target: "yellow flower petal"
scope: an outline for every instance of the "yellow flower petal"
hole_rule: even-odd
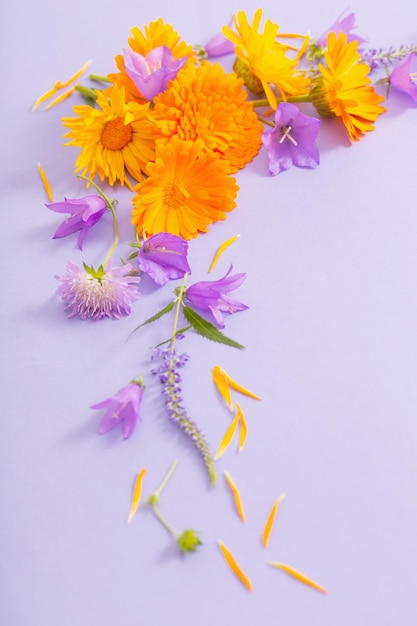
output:
[[[240,237],[240,235],[236,235],[228,239],[220,245],[215,254],[212,262],[208,270],[209,274],[215,266],[218,260],[225,249],[226,249]]]
[[[226,380],[229,386],[233,389],[241,393],[254,399],[261,400],[261,398],[252,392],[240,385],[235,381],[223,370]]]
[[[89,60],[66,81],[65,82],[60,84],[60,89],[65,88],[82,76],[91,64],[92,62],[93,61]]]
[[[76,87],[76,85],[65,92],[61,94],[47,105],[44,110],[47,110],[58,104],[68,98],[75,91]]]
[[[282,570],[301,582],[323,593],[328,593],[327,589],[321,585],[306,576],[297,570],[286,564],[274,562],[270,562],[269,565]]]
[[[38,161],[38,170],[42,180],[43,185],[47,195],[50,202],[53,202],[53,195],[51,187],[44,171],[40,163]]]
[[[239,418],[240,431],[239,432],[239,453],[243,450],[245,443],[247,435],[247,425],[245,417],[241,408],[239,404],[236,401],[237,414]]]
[[[220,394],[226,402],[230,410],[233,410],[233,403],[231,397],[230,389],[227,381],[226,374],[222,368],[218,366],[214,366],[212,369],[212,374],[213,380],[217,387]]]
[[[277,510],[279,505],[286,496],[286,494],[284,493],[277,498],[272,507],[266,521],[263,532],[262,537],[262,544],[264,548],[267,547],[272,529],[274,522]]]
[[[143,468],[139,472],[136,479],[133,492],[131,507],[127,520],[128,524],[131,522],[139,506],[141,496],[142,488],[142,484],[144,476],[147,470]]]
[[[240,492],[238,488],[227,471],[224,471],[224,475],[229,486],[233,494],[237,511],[242,521],[246,523],[246,516],[244,510],[241,496]]]
[[[58,90],[65,88],[80,77],[86,70],[93,61],[88,61],[74,74],[70,78],[64,82],[58,81],[54,84],[52,88],[40,96],[36,101],[33,106],[31,110],[32,112],[36,110],[42,103],[51,97],[55,95]]]
[[[236,429],[239,422],[239,416],[237,412],[235,417],[227,429],[220,443],[217,451],[214,457],[215,460],[219,459],[224,453],[229,446],[231,442]]]
[[[234,557],[225,545],[219,540],[218,544],[225,560],[230,569],[249,591],[252,591],[253,587],[251,582],[247,576],[243,571],[236,561]]]

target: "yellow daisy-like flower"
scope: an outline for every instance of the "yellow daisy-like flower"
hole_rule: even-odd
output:
[[[328,36],[327,43],[327,51],[324,56],[327,67],[322,64],[318,66],[321,75],[313,79],[311,94],[312,101],[318,112],[324,116],[336,116],[340,117],[347,130],[351,141],[358,141],[365,133],[373,130],[375,121],[386,109],[379,104],[385,99],[376,93],[370,84],[371,80],[368,76],[370,68],[367,64],[359,62],[361,57],[357,50],[358,46],[358,41],[347,42],[347,35],[341,32],[337,35],[332,31]]]
[[[259,30],[262,17],[262,8],[255,12],[252,25],[250,25],[245,12],[241,10],[234,15],[234,23],[237,33],[227,26],[223,27],[223,34],[235,44],[235,52],[238,59],[246,66],[249,76],[245,77],[248,88],[251,88],[251,80],[260,82],[272,108],[277,108],[277,100],[271,85],[275,87],[284,101],[290,96],[303,95],[308,91],[310,80],[306,73],[297,69],[298,59],[309,38],[293,34],[280,35],[283,37],[292,38],[302,37],[304,43],[293,60],[287,53],[292,48],[277,41],[279,34],[279,26],[268,19],[265,23],[263,33]]]
[[[200,142],[182,141],[177,137],[173,137],[169,143],[156,145],[155,163],[149,163],[146,171],[148,178],[136,186],[137,195],[133,199],[132,223],[136,225],[137,230],[140,235],[150,236],[159,232],[168,232],[186,239],[194,238],[201,232],[207,232],[209,223],[226,218],[225,213],[231,211],[236,206],[235,199],[238,189],[235,179],[228,174],[228,164],[212,151],[201,154]]]
[[[170,24],[165,24],[161,17],[157,20],[144,27],[144,34],[138,27],[134,27],[131,31],[132,36],[128,38],[128,44],[132,51],[145,56],[155,48],[161,46],[165,46],[170,49],[175,60],[187,56],[194,64],[195,56],[192,47],[180,39],[179,35]],[[140,93],[132,80],[125,71],[123,55],[116,55],[115,60],[119,72],[107,75],[109,80],[120,87],[125,87],[127,100],[133,100],[145,102],[147,100]]]
[[[148,162],[154,158],[154,143],[152,124],[148,116],[149,106],[133,102],[125,103],[124,88],[114,86],[104,92],[98,92],[97,108],[86,105],[74,106],[74,112],[78,117],[62,118],[63,125],[71,130],[63,136],[71,140],[65,144],[80,147],[81,151],[76,161],[75,172],[80,172],[91,179],[98,173],[101,180],[107,179],[111,186],[117,181],[133,190],[132,185],[127,176],[127,171],[137,182],[143,179],[142,173]]]
[[[202,62],[198,68],[191,65],[180,70],[168,89],[155,97],[152,113],[155,124],[155,138],[157,142],[166,142],[175,135],[182,140],[198,141],[204,151],[214,151],[230,163],[230,171],[234,172],[243,167],[254,158],[260,149],[263,127],[252,105],[247,99],[247,93],[242,87],[244,82],[233,73],[227,74],[218,63]]]

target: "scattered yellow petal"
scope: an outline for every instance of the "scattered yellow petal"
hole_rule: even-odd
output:
[[[266,521],[263,532],[262,537],[262,544],[265,549],[268,544],[270,536],[274,522],[277,510],[279,505],[286,496],[286,494],[284,493],[277,498],[272,507]]]
[[[237,414],[239,418],[240,431],[239,432],[239,451],[240,453],[243,449],[245,444],[247,433],[247,423],[245,417],[241,408],[239,404],[236,401]]]
[[[231,388],[241,393],[254,399],[261,400],[261,398],[237,383],[237,382],[232,379],[224,370],[222,370],[228,384]]]
[[[239,416],[237,412],[235,417],[227,429],[220,443],[216,453],[214,457],[215,460],[219,459],[224,453],[229,446],[231,442],[236,429],[239,422]]]
[[[140,501],[142,489],[142,484],[144,476],[147,470],[143,468],[139,472],[136,479],[133,492],[131,507],[128,517],[127,521],[129,524],[132,520],[138,508]]]
[[[223,369],[217,365],[212,368],[212,374],[213,380],[217,387],[220,394],[226,402],[230,410],[233,410],[233,403],[231,397],[230,389],[227,382],[226,375]]]
[[[50,184],[42,167],[40,163],[38,161],[38,167],[39,173],[41,177],[43,185],[47,195],[50,202],[53,202],[53,195],[52,190]]]
[[[60,87],[60,83],[57,83],[57,84],[38,98],[34,104],[31,110],[33,112],[45,101],[56,94],[56,93]],[[56,85],[59,85],[58,88]]]
[[[208,270],[208,274],[212,271],[219,259],[224,250],[230,246],[235,241],[241,236],[239,234],[228,239],[220,245],[215,254],[212,262]]]
[[[91,64],[92,62],[93,61],[89,60],[66,81],[65,82],[60,84],[60,88],[65,88],[82,76]]]
[[[73,93],[75,92],[76,86],[74,86],[59,96],[48,104],[43,110],[47,110],[58,104],[66,99]]]
[[[227,471],[224,471],[224,475],[229,486],[233,494],[237,511],[242,521],[245,522],[246,518],[244,510],[241,496],[240,492],[238,488]]]
[[[85,72],[92,62],[93,61],[88,61],[74,74],[70,78],[64,82],[58,81],[54,84],[52,88],[43,94],[37,99],[32,108],[32,112],[36,110],[43,102],[54,96],[57,91],[66,87],[76,80]]]
[[[328,593],[327,589],[290,566],[283,563],[271,562],[270,561],[269,565],[282,570],[301,582],[323,593]]]
[[[227,564],[231,570],[236,576],[245,586],[251,592],[253,588],[251,582],[247,576],[240,567],[236,561],[234,557],[225,545],[219,540],[218,544],[222,553]]]

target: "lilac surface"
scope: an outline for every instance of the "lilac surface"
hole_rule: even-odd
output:
[[[266,624],[325,626],[415,626],[417,619],[416,571],[417,485],[417,313],[416,108],[407,95],[391,91],[388,110],[377,122],[377,130],[352,147],[336,121],[323,121],[319,141],[321,165],[313,171],[294,168],[277,177],[269,177],[266,151],[236,177],[240,188],[237,208],[206,235],[190,242],[189,258],[194,280],[204,280],[216,247],[236,233],[242,236],[220,259],[214,278],[224,275],[231,262],[248,276],[238,295],[251,308],[226,320],[227,334],[246,345],[244,353],[188,336],[180,348],[192,356],[181,387],[185,405],[215,450],[230,419],[210,380],[214,363],[264,399],[260,402],[241,398],[249,429],[245,451],[239,455],[231,448],[218,462],[218,487],[211,489],[198,455],[166,416],[158,384],[149,384],[143,396],[140,427],[124,442],[117,429],[104,437],[98,435],[100,415],[89,406],[150,369],[149,348],[170,335],[170,320],[161,320],[127,340],[133,328],[166,304],[173,285],[158,290],[143,278],[133,317],[93,324],[66,317],[55,294],[55,274],[63,273],[67,259],[98,265],[111,244],[111,216],[106,214],[90,232],[81,254],[73,237],[52,241],[57,219],[47,208],[36,164],[42,162],[57,199],[82,196],[86,188],[71,174],[77,150],[62,147],[61,116],[71,114],[72,101],[46,112],[29,113],[32,103],[58,79],[63,80],[90,58],[97,74],[113,69],[113,56],[124,48],[130,30],[162,15],[188,42],[205,44],[236,9],[256,10],[258,1],[196,3],[159,1],[140,6],[130,0],[122,6],[76,0],[61,4],[41,0],[35,4],[7,3],[3,10],[2,58],[6,60],[2,99],[3,117],[1,185],[2,209],[3,298],[1,312],[3,413],[1,438],[0,623],[5,626],[115,626]],[[417,41],[415,0],[399,0],[394,7],[372,0],[352,6],[360,34],[375,48]],[[161,507],[176,529],[195,528],[204,543],[196,553],[179,557],[170,537],[147,510],[140,511],[129,526],[126,522],[135,476],[145,466],[144,498],[156,488],[174,458],[180,462],[162,496]],[[265,15],[278,22],[283,31],[310,31],[319,35],[347,6],[340,2],[278,4],[264,2]],[[328,597],[318,594],[266,565],[270,560],[287,562],[329,588]],[[215,543],[220,539],[230,548],[255,584],[249,595],[228,570]],[[287,492],[267,551],[260,547],[260,534],[270,506],[281,492]],[[248,522],[240,523],[221,471],[228,470],[242,492]],[[130,204],[129,192],[113,190],[121,208]],[[128,218],[121,226],[121,241],[131,240],[131,226]]]

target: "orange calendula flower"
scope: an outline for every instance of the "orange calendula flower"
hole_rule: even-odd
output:
[[[155,140],[165,142],[175,135],[184,141],[198,142],[202,152],[214,151],[230,163],[230,171],[234,172],[243,167],[257,155],[261,146],[261,138],[263,127],[252,105],[247,99],[247,92],[242,87],[244,82],[233,73],[226,73],[218,63],[202,62],[198,68],[190,64],[180,70],[168,89],[155,97],[152,112],[156,129]]]
[[[234,178],[228,174],[228,165],[214,152],[201,153],[199,144],[174,137],[165,145],[160,144],[156,145],[155,163],[149,163],[146,169],[147,179],[137,185],[135,189],[137,193],[133,200],[133,208],[132,221],[140,235],[144,233],[148,237],[159,232],[167,232],[188,239],[195,237],[201,232],[207,232],[210,223],[227,218],[225,214],[235,207],[235,199],[238,189]]]
[[[96,103],[98,108],[85,105],[75,106],[74,111],[77,117],[63,118],[61,123],[71,130],[63,136],[70,140],[65,145],[81,147],[81,151],[76,161],[75,170],[92,179],[98,173],[101,180],[107,179],[111,186],[117,181],[133,190],[132,184],[127,176],[127,172],[137,181],[142,180],[146,164],[154,158],[154,142],[151,123],[148,118],[149,106],[125,101],[124,89],[113,86],[103,92],[99,92]]]
[[[129,524],[132,520],[139,506],[141,496],[143,479],[145,474],[147,470],[143,468],[139,472],[136,479],[133,492],[131,507],[128,517],[127,521]]]
[[[212,369],[212,374],[213,380],[217,387],[221,395],[226,402],[230,410],[233,410],[233,404],[230,389],[234,389],[236,391],[254,399],[261,400],[261,398],[252,392],[240,385],[227,374],[224,369],[219,366],[214,366]]]
[[[221,457],[230,445],[237,427],[239,423],[239,414],[237,413],[229,426],[226,431],[220,443],[216,453],[213,459],[217,460]]]
[[[241,518],[242,522],[246,522],[246,517],[244,509],[240,492],[230,475],[227,471],[224,471],[224,475],[234,497],[236,508],[240,518]]]
[[[306,73],[297,68],[299,54],[293,60],[288,54],[289,49],[294,50],[278,41],[279,26],[269,19],[265,22],[263,32],[259,31],[262,17],[262,9],[258,9],[255,13],[251,26],[245,12],[241,10],[234,15],[234,25],[237,33],[227,26],[223,27],[223,34],[235,44],[235,52],[242,65],[235,66],[235,70],[245,78],[245,83],[250,90],[259,93],[265,92],[270,105],[274,110],[277,106],[276,96],[272,89],[271,84],[277,89],[281,98],[285,100],[288,96],[303,95],[307,93],[310,81]],[[303,41],[301,51],[305,48],[307,37],[285,33],[282,37],[292,38],[301,37]]]
[[[192,47],[181,40],[179,35],[170,24],[165,24],[161,17],[156,21],[151,23],[145,27],[143,33],[138,27],[134,27],[131,31],[132,36],[128,38],[128,44],[131,50],[145,57],[150,52],[157,47],[162,46],[168,47],[174,58],[177,59],[188,56],[194,64],[195,59]],[[126,92],[126,99],[144,102],[146,99],[139,92],[133,81],[126,72],[125,68],[123,55],[116,55],[115,60],[119,72],[108,76],[109,80],[120,87],[124,87]]]
[[[262,536],[262,545],[265,549],[267,547],[274,523],[276,514],[278,507],[282,501],[287,495],[284,493],[277,498],[272,507],[268,515],[264,528]]]
[[[347,42],[347,34],[341,32],[337,35],[332,31],[328,36],[327,43],[327,51],[323,54],[327,66],[319,64],[320,75],[312,80],[311,97],[313,104],[321,115],[340,117],[347,130],[351,141],[357,141],[366,133],[374,129],[374,123],[380,114],[387,110],[379,104],[385,99],[376,93],[371,85],[371,80],[368,76],[371,68],[366,64],[360,62],[361,57],[358,51],[358,41]]]
[[[235,558],[225,545],[219,540],[218,543],[220,549],[227,564],[231,570],[235,575],[243,584],[251,592],[253,588],[251,581],[238,564]]]
[[[270,562],[269,565],[276,568],[280,569],[299,581],[323,593],[328,593],[327,589],[321,585],[287,564],[275,562]]]

